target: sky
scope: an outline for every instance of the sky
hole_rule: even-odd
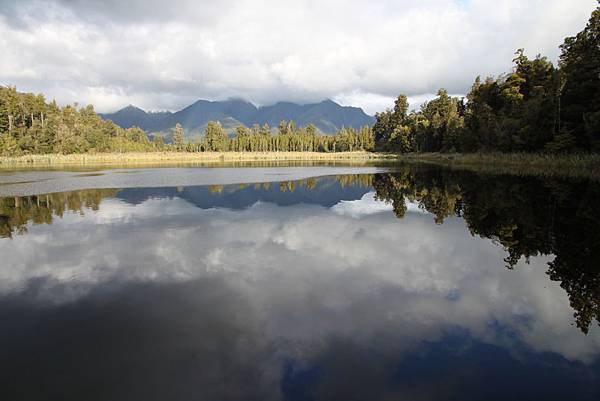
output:
[[[199,99],[217,100],[243,98],[257,105],[270,105],[278,101],[315,102],[330,98],[344,105],[358,106],[371,114],[391,106],[398,93],[406,93],[413,106],[427,100],[443,86],[452,94],[465,95],[476,76],[497,75],[509,71],[515,49],[525,48],[528,56],[541,54],[556,62],[563,39],[582,30],[596,5],[597,0],[361,0],[230,0],[208,1],[180,0],[0,0],[0,85],[16,85],[19,91],[41,92],[61,103],[93,104],[98,112],[112,112],[130,104],[149,110],[177,110]]]

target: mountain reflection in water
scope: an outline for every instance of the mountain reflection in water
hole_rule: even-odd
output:
[[[450,399],[598,399],[600,392],[600,304],[600,185],[596,182],[473,173],[433,167],[399,166],[393,173],[349,175],[284,182],[243,185],[87,190],[26,197],[0,198],[0,317],[4,323],[0,335],[1,399],[206,400]]]

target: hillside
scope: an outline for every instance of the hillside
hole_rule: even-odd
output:
[[[134,106],[129,106],[114,113],[100,115],[104,118],[111,120],[122,127],[126,128],[137,126],[148,132],[168,132],[177,122],[183,126],[188,136],[195,136],[202,132],[209,121],[220,121],[224,128],[230,132],[237,126],[243,124],[247,126],[268,124],[272,127],[277,127],[281,120],[293,120],[299,125],[314,124],[320,132],[327,134],[333,134],[343,127],[359,128],[365,125],[373,125],[374,117],[367,115],[361,108],[342,106],[330,100],[318,103],[301,105],[289,102],[279,102],[272,106],[258,107],[244,100],[233,99],[224,101],[212,101],[200,100],[176,112],[147,112]]]

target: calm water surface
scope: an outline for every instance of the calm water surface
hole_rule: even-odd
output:
[[[581,400],[600,400],[600,183],[588,181],[478,174],[432,167],[402,165],[384,169],[335,167],[234,169],[216,168],[110,170],[94,172],[1,172],[0,176],[0,400]]]

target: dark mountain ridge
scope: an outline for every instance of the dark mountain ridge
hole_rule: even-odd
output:
[[[179,122],[184,128],[188,136],[196,135],[202,132],[209,121],[219,121],[225,129],[231,132],[238,126],[242,124],[247,126],[268,124],[275,129],[282,120],[295,121],[297,125],[303,125],[314,124],[321,133],[331,134],[336,132],[343,127],[359,128],[365,125],[370,125],[374,124],[374,118],[366,114],[361,108],[342,106],[331,100],[326,100],[319,103],[307,104],[302,105],[290,102],[279,102],[271,106],[257,107],[251,103],[241,99],[231,99],[223,101],[215,101],[199,100],[177,112],[147,112],[137,107],[130,105],[114,113],[100,114],[103,118],[111,120],[124,128],[136,126],[141,128],[148,132],[166,133]]]
[[[237,210],[243,210],[258,202],[271,203],[280,206],[287,206],[301,204],[320,205],[324,207],[330,207],[342,201],[359,200],[367,193],[373,189],[369,186],[364,186],[356,184],[348,185],[342,185],[335,177],[321,177],[316,179],[313,187],[309,188],[303,185],[301,181],[291,181],[296,184],[294,191],[281,190],[280,182],[266,183],[255,185],[224,185],[219,192],[211,191],[211,186],[191,186],[180,188],[167,187],[163,188],[128,188],[120,190],[116,197],[131,204],[137,205],[153,198],[179,198],[187,201],[202,209],[217,208],[223,208]]]

